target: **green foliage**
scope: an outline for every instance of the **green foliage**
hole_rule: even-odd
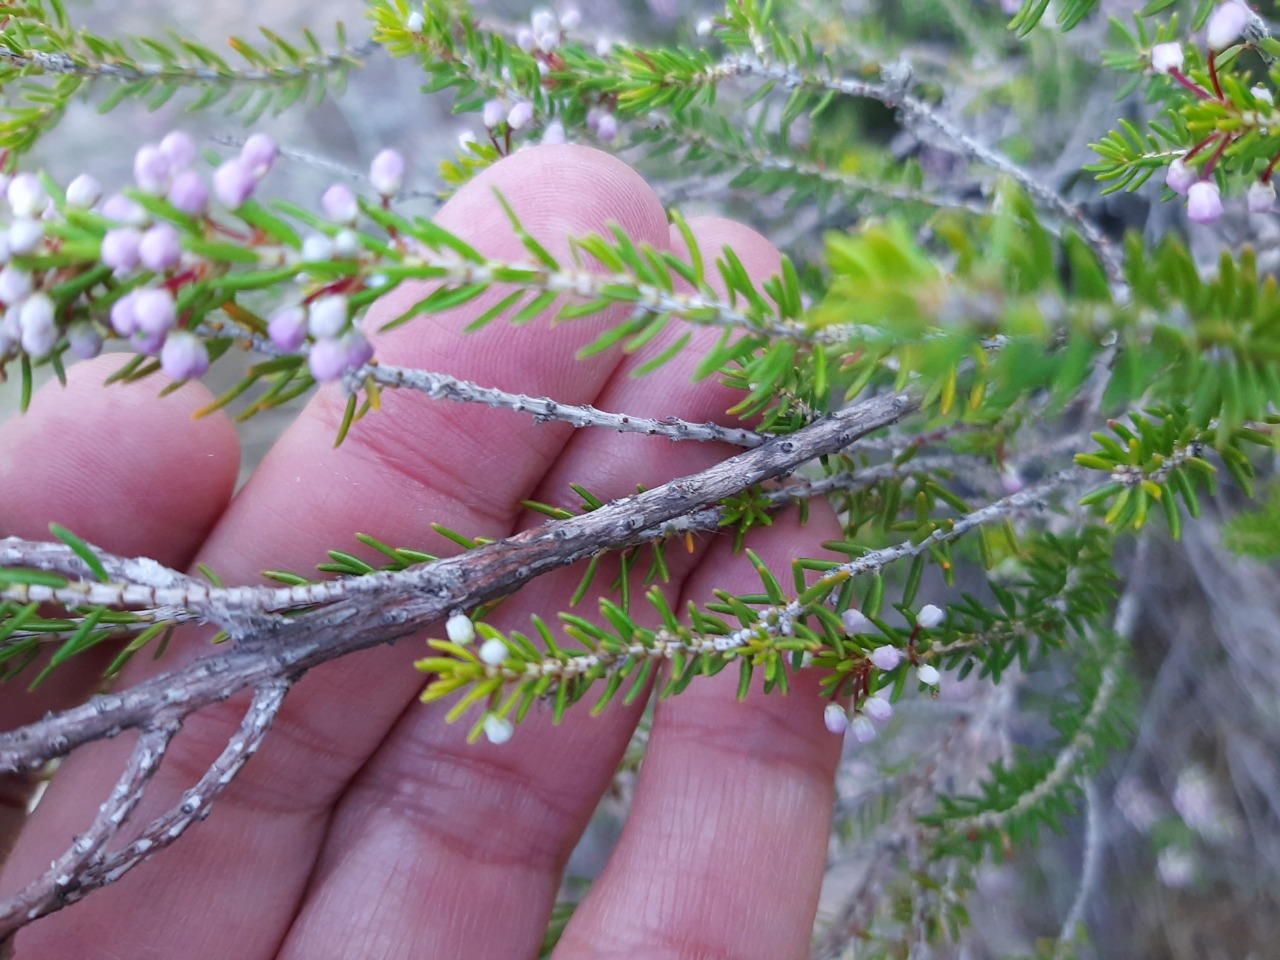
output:
[[[950,120],[946,75],[898,78],[865,52],[825,42],[835,30],[892,33],[884,24],[793,26],[779,4],[730,0],[706,43],[601,47],[572,34],[554,51],[528,51],[461,0],[377,0],[368,6],[375,44],[422,67],[425,94],[449,93],[456,113],[478,113],[489,100],[530,103],[534,119],[519,131],[504,120],[439,168],[448,194],[559,122],[574,140],[593,142],[588,117],[611,112],[656,180],[723,175],[775,228],[816,209],[822,244],[797,242],[771,277],[754,275],[736,250],[701,250],[681,210],[670,213],[684,253],[635,242],[619,227],[572,239],[567,255],[553,254],[500,195],[522,256],[503,261],[391,200],[364,200],[355,232],[293,203],[253,201],[205,219],[135,190],[129,195],[178,232],[192,267],[177,301],[183,325],[201,336],[214,359],[235,348],[262,353],[203,413],[230,407],[242,421],[314,389],[306,353],[273,346],[265,318],[273,304],[343,294],[357,322],[371,303],[404,283],[427,283],[385,330],[492,297],[467,328],[593,318],[598,334],[579,354],[640,353],[672,330],[672,344],[636,369],[643,376],[692,348],[694,328],[712,326],[720,335],[696,360],[696,377],[717,379],[732,395],[727,413],[768,434],[794,434],[847,404],[894,389],[912,397],[912,417],[771,485],[749,485],[643,539],[599,544],[566,611],[505,631],[485,620],[501,600],[468,612],[487,649],[435,637],[417,667],[430,676],[422,699],[447,702],[449,720],[469,719],[474,740],[492,717],[518,722],[540,703],[559,721],[569,709],[678,694],[700,678],[735,669],[739,691],[787,692],[797,669],[823,670],[822,692],[859,710],[879,691],[895,701],[926,690],[920,668],[939,667],[1001,683],[1012,673],[1071,674],[1070,683],[1023,705],[1050,718],[1055,740],[995,768],[975,796],[943,796],[923,819],[928,861],[891,885],[889,922],[928,941],[959,937],[976,861],[1064,823],[1081,784],[1126,737],[1133,710],[1124,639],[1110,633],[1120,585],[1112,557],[1160,508],[1175,540],[1225,470],[1247,496],[1280,421],[1280,292],[1249,249],[1224,253],[1213,271],[1200,270],[1184,240],[1130,235],[1117,246],[1080,209]],[[268,32],[259,48],[234,40],[242,67],[183,37],[110,40],[75,29],[56,0],[13,7],[0,65],[10,115],[0,134],[13,159],[55,128],[67,103],[104,76],[120,81],[104,110],[132,97],[156,108],[187,86],[199,91],[192,108],[221,107],[252,118],[336,91],[358,59],[339,28],[337,52],[327,52],[309,31],[296,44]],[[1105,63],[1145,90],[1155,120],[1123,120],[1095,144],[1100,192],[1136,191],[1179,157],[1229,190],[1268,173],[1280,148],[1280,117],[1254,88],[1243,49],[1210,57],[1187,45],[1186,84],[1150,74],[1151,48],[1202,26],[1212,3],[1152,0],[1129,27],[1115,22]],[[115,586],[101,556],[72,531],[54,528],[74,570],[0,567],[0,678],[40,681],[79,653],[122,639],[111,675],[139,649],[161,649],[191,611],[69,601],[55,614],[39,604],[50,592]],[[671,553],[718,529],[740,550],[784,508],[817,497],[834,507],[841,529],[823,557],[795,557],[775,571],[747,550],[761,585],[679,608],[669,594]],[[154,274],[117,275],[99,262],[108,219],[68,205],[50,180],[60,217],[47,220],[53,243],[12,261],[39,278],[64,324],[86,320],[106,331],[111,307]],[[428,565],[438,555],[358,534],[359,548],[331,550],[316,573],[342,581]],[[864,112],[879,109],[885,141],[920,127],[957,154],[949,178],[880,148]],[[338,441],[380,410],[387,368],[378,359],[350,375]],[[1267,503],[1227,528],[1234,549],[1260,557],[1280,553],[1275,486]],[[24,408],[40,362],[62,377],[67,337],[45,359],[0,352],[0,372],[20,377]],[[554,524],[606,508],[603,498],[576,484],[574,508],[525,501]],[[303,234],[351,240],[343,255],[304,263]],[[1046,0],[1027,0],[1009,26],[1025,38],[1049,10]],[[1094,0],[1057,3],[1057,25],[1070,31],[1094,13]],[[926,588],[946,591],[944,621],[926,626],[918,602]],[[112,379],[138,381],[158,372],[157,360],[138,352]],[[974,49],[991,47],[963,9],[951,19]],[[973,109],[1023,107],[1007,90],[975,96]],[[495,541],[435,527],[457,553]],[[265,576],[284,587],[313,585],[314,577],[275,569]],[[902,664],[882,670],[871,657],[880,646],[901,651]],[[862,819],[867,831],[888,820],[888,797]]]
[[[337,48],[328,51],[311,30],[305,30],[298,44],[263,28],[263,42],[257,45],[235,36],[229,42],[244,63],[237,66],[195,39],[175,35],[117,40],[75,27],[60,0],[27,0],[5,7],[5,29],[0,35],[0,88],[4,89],[6,120],[0,124],[0,147],[14,157],[28,151],[38,138],[56,126],[73,97],[101,79],[112,81],[111,93],[98,105],[104,113],[126,100],[142,100],[151,111],[161,108],[182,88],[196,88],[198,95],[190,107],[201,110],[215,104],[252,124],[268,110],[279,112],[296,104],[317,103],[331,89],[340,94],[349,69],[360,64],[358,52],[348,46],[343,25],[336,25]]]

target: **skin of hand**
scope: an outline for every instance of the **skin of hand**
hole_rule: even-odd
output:
[[[572,708],[558,728],[545,710],[533,710],[508,744],[464,743],[468,722],[447,726],[441,706],[419,704],[421,641],[364,651],[314,670],[296,685],[260,752],[216,803],[208,820],[122,881],[29,926],[17,936],[17,960],[58,957],[229,960],[440,957],[457,960],[535,957],[568,858],[615,770],[643,707],[614,701],[600,717]],[[42,389],[29,412],[0,425],[0,534],[44,539],[53,520],[115,554],[152,556],[173,567],[206,562],[230,584],[257,582],[262,568],[311,569],[328,548],[351,549],[355,532],[447,554],[432,521],[476,536],[501,537],[544,521],[518,505],[523,497],[576,507],[571,481],[609,498],[702,470],[734,450],[531,422],[522,415],[391,391],[337,450],[332,444],[345,400],[334,386],[320,391],[233,498],[239,454],[235,432],[223,415],[192,419],[209,394],[196,382],[161,401],[158,382],[101,387],[118,355],[72,367],[69,386]],[[840,738],[825,731],[816,677],[802,671],[788,696],[736,698],[737,670],[730,669],[659,705],[632,806],[619,844],[562,938],[554,957],[771,960],[806,956],[826,855]],[[713,380],[692,383],[693,364],[719,332],[704,327],[678,359],[640,379],[629,373],[682,332],[674,322],[646,351],[575,360],[574,353],[627,311],[552,326],[546,317],[520,328],[498,322],[464,336],[466,322],[504,295],[497,288],[463,309],[415,320],[378,339],[378,357],[386,362],[441,371],[488,385],[641,415],[720,419],[734,395]],[[556,255],[568,255],[567,239],[619,223],[635,241],[683,251],[657,197],[635,172],[611,156],[577,146],[543,146],[504,159],[457,193],[436,219],[488,255],[517,260],[526,256],[494,194],[498,187],[534,235]],[[0,874],[0,898],[39,874],[94,817],[135,739],[128,735],[79,750],[64,762],[35,813],[17,833],[27,785],[14,779],[0,787],[0,852],[8,835],[14,847]],[[130,822],[147,824],[194,783],[236,729],[247,701],[240,696],[190,716]],[[691,554],[671,550],[670,602],[707,601],[716,587],[754,593],[759,578],[725,538],[708,537]],[[88,697],[109,654],[87,654],[58,671],[34,695],[8,689],[0,698],[0,729],[11,729]],[[805,528],[789,513],[753,534],[749,544],[777,571],[840,533],[833,514],[816,501]],[[696,217],[690,222],[708,264],[725,244],[733,247],[758,283],[777,270],[779,254],[767,240],[739,223]],[[582,572],[576,567],[545,576],[501,606],[490,619],[502,629],[528,629],[528,617],[564,610]],[[138,656],[125,669],[124,685],[202,656],[208,632],[180,635],[160,660]],[[423,285],[394,292],[372,309],[369,330],[423,296]],[[616,565],[595,581],[610,584]]]

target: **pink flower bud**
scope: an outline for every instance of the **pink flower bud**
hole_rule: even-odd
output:
[[[40,181],[35,175],[26,172],[15,175],[7,186],[7,198],[11,209],[15,217],[33,218],[41,215],[48,200],[48,195]]]
[[[313,344],[308,356],[309,368],[314,379],[321,383],[334,381],[340,379],[347,369],[345,348],[335,339],[320,339]]]
[[[57,342],[58,332],[54,326],[42,327],[23,328],[21,339],[22,349],[33,359],[40,359],[52,353]]]
[[[604,113],[599,119],[597,127],[597,135],[603,142],[610,142],[615,139],[618,133],[618,123],[615,115],[611,113]]]
[[[161,223],[148,229],[142,236],[138,249],[138,257],[141,264],[151,271],[160,272],[174,268],[180,261],[182,252],[180,234],[171,224]]]
[[[1209,224],[1219,219],[1224,211],[1219,188],[1214,181],[1198,181],[1188,189],[1187,214],[1189,219],[1200,224]]]
[[[530,27],[522,26],[517,31],[515,37],[515,41],[518,48],[527,53],[532,53],[537,47],[537,41],[534,32]]]
[[[486,128],[493,129],[503,122],[505,115],[505,109],[503,105],[499,100],[491,99],[485,103],[482,113],[482,120]]]
[[[372,184],[377,192],[384,197],[394,196],[400,189],[405,171],[405,162],[403,156],[395,149],[388,148],[379,152],[371,163],[369,176]]]
[[[33,286],[30,274],[23,270],[8,263],[0,272],[0,301],[7,306],[12,306],[25,298],[31,293]]]
[[[850,725],[850,731],[855,739],[860,743],[867,743],[875,739],[877,732],[875,727],[870,719],[860,714],[854,717]]]
[[[101,262],[118,273],[133,270],[138,264],[142,233],[131,226],[108,230],[103,239],[100,254]]]
[[[870,653],[869,658],[878,669],[888,671],[895,669],[903,658],[904,654],[900,649],[889,645],[883,645],[875,649]]]
[[[45,230],[43,221],[29,218],[21,218],[13,222],[6,233],[7,244],[11,255],[22,255],[31,253],[39,246],[44,237]]]
[[[42,292],[36,292],[26,299],[18,309],[17,319],[21,334],[21,344],[24,351],[34,359],[42,358],[52,352],[58,338],[58,333],[55,323],[55,306],[50,297]]]
[[[173,179],[168,196],[170,201],[176,208],[184,213],[194,216],[203,215],[207,210],[210,197],[208,188],[203,178],[197,171],[188,169],[180,171]]]
[[[176,306],[173,296],[168,290],[162,287],[138,289],[133,308],[138,332],[154,336],[161,336],[173,329],[177,322]]]
[[[168,161],[170,170],[176,173],[189,167],[193,164],[197,156],[197,147],[191,136],[182,131],[172,131],[163,138],[159,145],[159,149]]]
[[[105,201],[101,211],[104,217],[130,226],[142,226],[149,222],[149,214],[143,206],[135,201],[121,194],[114,194]]]
[[[355,222],[359,213],[359,209],[356,197],[352,190],[344,184],[333,184],[324,193],[321,200],[322,210],[327,218],[338,223],[351,224]]]
[[[563,123],[557,119],[548,123],[544,130],[541,140],[541,144],[563,144],[567,142],[566,132]]]
[[[518,130],[526,126],[532,121],[534,114],[533,104],[528,101],[520,101],[513,106],[507,115],[507,124],[514,130]]]
[[[210,361],[207,349],[202,341],[194,334],[184,330],[172,331],[167,337],[160,354],[161,366],[166,375],[177,381],[201,378],[209,370]]]
[[[1276,192],[1274,184],[1270,181],[1265,182],[1257,181],[1251,184],[1246,196],[1247,209],[1253,213],[1265,213],[1270,212],[1274,209],[1276,198]]]
[[[278,154],[278,149],[274,140],[268,135],[264,133],[255,133],[249,137],[241,148],[240,159],[254,178],[261,179],[271,168]]]
[[[81,359],[92,359],[100,354],[103,346],[103,337],[96,327],[92,323],[85,321],[79,321],[69,326],[67,334],[69,351],[75,356]]]
[[[20,327],[24,335],[29,331],[35,332],[42,331],[46,328],[52,328],[55,324],[55,306],[52,300],[47,294],[37,291],[24,300],[19,308],[18,319]]]
[[[66,191],[66,201],[69,206],[87,209],[96,204],[101,197],[102,192],[100,183],[91,174],[81,173],[68,184]]]
[[[346,364],[348,369],[356,370],[373,359],[374,350],[370,342],[359,331],[351,330],[341,338],[341,342],[346,352]]]
[[[113,304],[110,311],[110,319],[112,327],[119,336],[128,337],[134,334],[138,329],[136,310],[138,291],[132,290]]]
[[[162,350],[166,340],[167,334],[152,334],[142,330],[136,330],[129,338],[129,343],[132,349],[139,353],[149,356],[158,357]]]
[[[1250,14],[1247,8],[1233,0],[1229,0],[1217,7],[1209,17],[1206,30],[1206,42],[1211,50],[1218,51],[1230,46],[1239,39],[1250,19]]]
[[[1199,178],[1199,174],[1187,165],[1181,157],[1171,161],[1166,174],[1166,183],[1176,194],[1185,195],[1189,189]]]
[[[250,166],[241,159],[236,158],[223,162],[215,172],[213,178],[214,191],[219,200],[226,206],[233,209],[243,205],[252,194],[258,184]]]
[[[1175,70],[1180,70],[1184,63],[1184,54],[1181,44],[1176,42],[1155,44],[1151,51],[1152,65],[1154,72],[1166,75]]]
[[[268,335],[274,345],[286,352],[295,352],[306,339],[308,318],[305,308],[299,305],[293,305],[279,310],[273,314],[268,323]]]
[[[150,194],[163,195],[168,190],[172,174],[169,160],[157,145],[148,144],[138,149],[135,155],[133,167],[134,178],[140,189]]]
[[[846,710],[837,703],[829,703],[824,710],[824,724],[829,732],[839,735],[844,733],[849,728],[849,720]]]

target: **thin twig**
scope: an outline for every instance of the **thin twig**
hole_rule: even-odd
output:
[[[590,405],[567,404],[545,397],[535,397],[478,385],[473,382],[430,371],[369,364],[354,372],[351,379],[357,384],[371,379],[383,388],[405,388],[420,391],[435,399],[486,404],[532,415],[537,422],[555,421],[569,423],[576,427],[596,427],[622,432],[664,437],[674,441],[689,440],[705,442],[722,442],[749,449],[758,447],[773,436],[743,428],[727,427],[709,422],[697,424],[674,417],[653,418],[602,411]]]
[[[214,801],[236,777],[243,766],[257,750],[278,713],[290,685],[283,679],[265,682],[259,686],[241,724],[224,749],[195,786],[185,792],[181,802],[153,821],[140,835],[121,850],[103,857],[100,846],[116,831],[112,829],[97,846],[92,857],[83,857],[69,870],[60,870],[50,885],[51,871],[27,889],[39,889],[44,895],[31,904],[20,894],[0,904],[0,938],[8,936],[29,922],[73,904],[98,889],[118,881],[134,867],[177,840],[194,823],[207,817]],[[115,829],[142,796],[142,788],[160,760],[158,755],[145,778],[133,777],[129,805],[121,817],[112,813]],[[165,745],[179,727],[175,721],[165,731]],[[123,777],[103,811],[122,793]],[[147,732],[143,739],[154,738],[154,731]],[[141,741],[134,760],[143,746]]]
[[[120,778],[107,799],[101,805],[93,823],[86,832],[76,837],[70,847],[43,874],[20,891],[0,903],[0,943],[26,923],[78,900],[86,872],[103,861],[103,847],[114,837],[143,796],[143,790],[158,768],[169,744],[181,725],[169,719],[158,726],[143,731]]]
[[[184,599],[207,604],[218,613],[217,622],[238,638],[234,649],[208,656],[184,668],[150,678],[127,690],[95,697],[88,702],[0,736],[0,773],[32,769],[83,744],[154,721],[156,714],[184,715],[247,687],[302,674],[315,666],[356,651],[409,636],[441,618],[512,593],[538,576],[604,551],[629,547],[671,520],[708,507],[757,484],[790,473],[802,463],[849,446],[858,436],[893,424],[916,410],[916,402],[904,394],[892,394],[866,400],[695,474],[610,503],[583,516],[548,523],[470,551],[394,573],[387,572],[283,590],[254,587],[220,589],[202,587],[190,598],[175,590],[174,606],[191,607]],[[25,596],[70,603],[128,603],[133,591],[148,595],[145,606],[160,606],[153,589],[83,582],[65,590],[31,586]],[[289,619],[262,620],[262,611],[320,603],[329,605]],[[257,618],[247,630],[239,615],[247,609]]]

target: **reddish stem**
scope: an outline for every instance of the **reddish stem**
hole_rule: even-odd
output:
[[[1175,69],[1171,69],[1168,75],[1202,99],[1212,99],[1212,95],[1207,91],[1192,81],[1179,71]]]
[[[1202,172],[1202,178],[1206,179],[1213,174],[1214,167],[1232,141],[1232,137],[1224,133],[1221,138],[1221,143],[1205,165]]]
[[[1215,142],[1222,135],[1216,132],[1203,140],[1185,154],[1182,159],[1185,163],[1192,159],[1195,155],[1207,146]]]
[[[1216,51],[1210,51],[1208,62],[1210,76],[1218,99],[1222,100],[1226,100],[1219,80],[1216,65]]]
[[[1280,152],[1275,156],[1274,156],[1268,165],[1261,178],[1261,182],[1265,184],[1269,182],[1278,163],[1280,163]]]

